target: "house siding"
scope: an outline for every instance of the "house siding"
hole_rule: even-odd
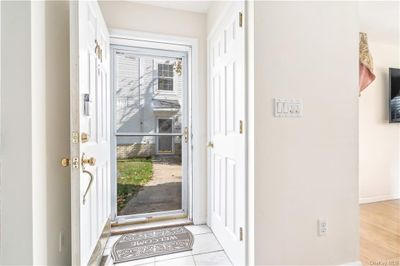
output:
[[[115,90],[116,100],[116,117],[115,124],[117,133],[145,133],[152,134],[157,133],[157,118],[164,118],[172,119],[172,133],[181,133],[181,114],[184,79],[184,75],[179,75],[174,70],[173,85],[173,91],[164,91],[158,90],[158,64],[176,60],[152,56],[144,56],[136,55],[130,52],[116,50],[115,54],[116,68],[116,86]],[[121,136],[117,138],[117,158],[148,157],[154,156],[157,152],[157,137],[153,136]],[[162,101],[175,102],[179,103],[180,108],[160,108],[156,106],[155,101]],[[180,152],[180,136],[173,137],[174,152]]]

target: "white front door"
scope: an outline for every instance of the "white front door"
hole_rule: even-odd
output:
[[[71,111],[70,115],[71,123],[71,175],[72,265],[87,265],[93,253],[105,227],[108,223],[110,215],[110,123],[109,57],[109,38],[108,31],[97,2],[93,1],[70,1],[70,38],[71,90],[70,105]]]
[[[234,265],[245,265],[245,246],[243,233],[245,226],[245,200],[245,190],[246,186],[245,179],[245,139],[243,128],[245,113],[244,58],[244,29],[240,21],[243,10],[243,2],[235,2],[214,33],[209,39],[209,72],[210,76],[209,105],[209,177],[211,197],[209,222],[214,233]]]

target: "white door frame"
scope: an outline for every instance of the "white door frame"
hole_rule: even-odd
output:
[[[185,51],[185,49],[173,51],[168,50],[161,45],[161,43],[159,49],[138,46],[134,41],[128,41],[125,46],[120,44],[116,45],[111,44],[112,59],[111,62],[114,67],[114,54],[116,50],[122,50],[140,56],[156,56],[168,58],[182,58],[182,62],[185,69],[185,75],[182,93],[183,104],[181,111],[184,115],[182,117],[182,128],[190,127],[189,116],[190,105],[189,97],[190,87],[188,82],[189,74],[188,57],[190,51]],[[189,164],[191,161],[191,155],[189,152],[189,143],[182,143],[182,170],[183,174],[182,185],[182,203],[181,208],[176,210],[164,211],[126,215],[119,216],[115,212],[115,219],[117,223],[133,222],[140,221],[148,221],[149,218],[161,218],[165,219],[182,217],[186,217],[190,215],[189,202],[188,204],[189,185],[189,181],[191,174],[189,171]],[[116,180],[115,173],[117,172],[115,163],[116,161],[115,151],[116,143],[116,135],[123,136],[121,135],[131,136],[132,134],[136,136],[159,136],[158,130],[154,133],[129,132],[116,134],[115,123],[114,121],[111,128],[112,132],[112,169],[114,168],[112,185],[116,184]],[[113,115],[115,114],[115,99],[112,99]],[[113,198],[114,202],[116,201],[117,189],[115,187]],[[115,87],[115,80],[112,76],[113,82],[113,87]],[[155,138],[155,143],[157,147],[157,138]],[[183,136],[183,132],[179,134],[174,134]],[[116,93],[112,93],[113,98]],[[154,119],[155,124],[158,119]]]
[[[198,90],[198,40],[193,38],[180,37],[142,32],[112,29],[110,31],[110,45],[118,45],[150,48],[155,49],[162,49],[172,51],[186,51],[188,55],[187,65],[189,74],[187,80],[188,96],[187,94],[188,104],[188,120],[189,130],[188,153],[189,159],[193,158],[192,154],[196,151],[196,147],[200,147],[199,138],[195,136],[199,133],[193,131],[198,128],[199,121],[193,121],[192,116],[192,110],[199,110],[199,106],[197,101],[192,101],[192,94]],[[207,182],[206,178],[200,176],[193,172],[193,160],[188,165],[188,176],[187,180],[188,184],[187,210],[188,218],[196,224],[204,222],[202,218],[201,209],[207,205],[207,199],[201,196],[201,192],[192,188],[195,187],[205,187]],[[116,182],[112,182],[112,200],[111,204],[112,212],[112,219],[117,218],[116,201]],[[113,165],[112,166],[112,179],[116,181],[116,166],[115,162],[116,155],[116,151],[112,149],[111,153]],[[116,142],[111,144],[115,146]],[[170,212],[166,212],[167,216]],[[111,121],[114,121],[113,116]]]

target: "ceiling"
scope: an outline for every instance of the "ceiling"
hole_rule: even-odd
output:
[[[208,8],[211,6],[212,1],[205,0],[187,1],[189,0],[184,1],[182,0],[178,1],[164,0],[159,0],[155,1],[151,0],[127,0],[129,1],[143,4],[161,7],[175,9],[188,11],[200,13],[207,13]]]

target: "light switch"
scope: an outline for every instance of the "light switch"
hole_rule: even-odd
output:
[[[277,111],[278,113],[282,113],[283,109],[283,103],[279,102],[277,104]]]
[[[275,117],[302,117],[303,109],[303,107],[302,100],[298,99],[287,99],[275,98],[274,113]]]

